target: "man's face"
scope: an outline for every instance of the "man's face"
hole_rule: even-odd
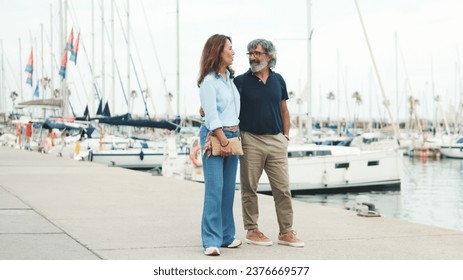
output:
[[[261,45],[259,45],[255,48],[250,50],[248,54],[249,60],[250,65],[253,72],[258,72],[268,66],[268,62],[270,61],[270,57],[264,50]]]

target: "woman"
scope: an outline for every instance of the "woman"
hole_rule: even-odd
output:
[[[202,52],[198,82],[201,104],[205,114],[205,118],[200,130],[200,142],[203,149],[203,166],[205,186],[204,206],[201,227],[202,243],[205,255],[212,256],[220,255],[219,247],[235,248],[241,245],[241,240],[235,240],[235,226],[233,212],[233,208],[238,160],[238,156],[233,155],[227,139],[239,135],[238,125],[239,121],[240,99],[239,94],[232,80],[234,72],[231,68],[235,52],[232,47],[231,38],[227,36],[217,34],[210,37],[207,41]],[[221,145],[221,156],[211,156],[210,134],[217,136]]]

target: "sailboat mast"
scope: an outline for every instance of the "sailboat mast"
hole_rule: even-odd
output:
[[[115,40],[115,32],[114,11],[114,4],[115,6],[114,0],[111,0],[111,4],[110,2],[111,8],[111,38],[112,42],[111,51],[112,49],[111,56],[111,87],[109,105],[110,103],[110,110],[111,112],[115,112],[115,91],[116,87],[115,82],[115,49],[116,45]]]
[[[308,142],[312,140],[312,68],[311,43],[312,30],[311,25],[311,0],[307,0],[307,30],[308,34],[307,49],[307,117],[306,124]]]
[[[3,40],[0,40],[1,63],[1,67],[0,71],[1,73],[0,82],[1,86],[0,95],[0,113],[4,112],[5,113],[7,112],[6,95],[6,93],[4,89],[5,82],[4,65],[4,61],[3,63],[4,58],[3,49]]]
[[[20,68],[19,66],[20,71],[19,75],[20,79],[20,92],[21,102],[25,101],[24,100],[24,93],[23,76],[23,72],[22,55],[22,49],[21,38],[18,39],[19,47],[19,60]]]
[[[134,103],[134,96],[132,96],[132,92],[130,88],[131,87],[130,82],[130,74],[131,70],[130,66],[131,64],[130,43],[130,16],[130,4],[129,6],[130,1],[128,0],[127,1],[127,13],[126,17],[127,31],[127,35],[126,39],[127,45],[127,93],[129,96],[129,103],[131,106],[129,107],[130,113],[133,113]],[[142,94],[144,93],[139,93]]]
[[[61,12],[60,19],[61,22],[60,27],[60,49],[63,55],[67,50],[63,42],[63,38],[67,38],[66,37],[65,33],[67,29],[67,18],[68,4],[67,0],[65,0],[64,3],[64,13],[61,1],[60,2],[60,14]],[[61,80],[61,84],[60,89],[62,97],[62,116],[65,117],[69,116],[69,94],[66,80],[66,76],[62,79]]]
[[[96,84],[95,63],[95,5],[94,0],[92,0],[91,3],[91,35],[92,41],[91,48],[91,52],[92,58],[91,56],[92,81],[95,85]],[[92,115],[95,111],[95,101],[97,94],[95,87],[96,86],[92,86],[92,93],[88,103],[89,109],[89,113],[90,111]]]
[[[180,115],[180,50],[179,31],[179,0],[177,0],[176,3],[176,26],[177,52],[176,56],[177,56],[177,103],[177,114]]]
[[[398,132],[389,106],[389,101],[386,97],[386,95],[384,89],[379,73],[374,56],[372,50],[368,37],[363,20],[357,1],[358,0],[355,0],[355,3],[362,28],[368,48],[372,62],[378,82],[387,111],[392,126],[394,131],[394,135],[398,140]]]
[[[105,12],[105,1],[103,0],[101,2],[101,90],[101,103],[104,108],[104,103],[107,98],[106,95],[106,83],[105,62]]]
[[[53,13],[52,4],[50,4],[50,82],[49,86],[50,90],[50,98],[53,98],[54,84],[54,77],[53,72],[54,66],[53,61],[54,63],[53,39],[53,31],[54,33],[53,26]],[[21,83],[22,85],[22,80]]]
[[[399,82],[398,71],[399,73],[398,64],[398,41],[397,34],[396,32],[394,37],[395,39],[395,82],[396,100],[396,120],[398,124],[400,123],[399,118]]]

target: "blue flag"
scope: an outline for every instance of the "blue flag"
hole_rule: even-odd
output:
[[[39,97],[39,80],[36,85],[36,88],[35,88],[33,96],[35,97]]]
[[[76,42],[73,49],[71,51],[71,55],[69,60],[73,61],[76,65],[77,57],[77,55],[79,46],[80,36],[80,32],[79,32],[77,37]]]

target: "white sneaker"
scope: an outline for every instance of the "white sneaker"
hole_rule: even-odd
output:
[[[233,242],[226,247],[230,248],[236,248],[240,246],[241,244],[242,246],[242,242],[240,240],[236,239],[235,239]]]
[[[208,256],[219,256],[220,254],[220,252],[218,248],[216,247],[209,247],[205,249],[204,254]]]

